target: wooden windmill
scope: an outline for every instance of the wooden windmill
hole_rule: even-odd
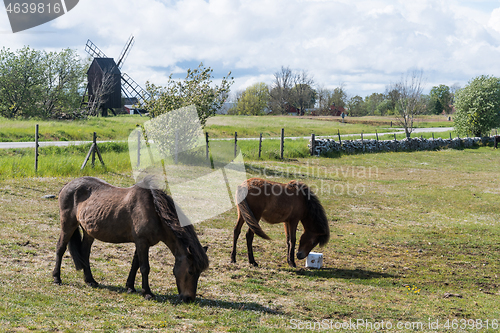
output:
[[[84,50],[93,58],[92,62],[87,73],[87,86],[81,104],[96,113],[100,110],[103,116],[107,115],[109,109],[115,114],[114,109],[122,107],[121,93],[130,101],[130,104],[141,105],[149,98],[149,94],[129,76],[121,71],[124,61],[128,55],[134,42],[134,37],[130,36],[121,53],[116,63],[113,58],[108,57],[94,44],[88,39]]]

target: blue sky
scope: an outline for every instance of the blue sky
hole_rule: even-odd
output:
[[[451,0],[447,1],[325,0],[170,0],[106,0],[80,0],[75,8],[57,19],[35,28],[12,34],[4,7],[0,8],[0,45],[14,50],[27,45],[35,49],[58,50],[69,47],[77,50],[83,57],[86,40],[90,39],[109,56],[117,58],[130,34],[135,35],[135,44],[122,69],[142,85],[148,80],[156,84],[165,84],[171,72],[177,77],[183,76],[187,68],[196,66],[201,62],[213,69],[218,79],[231,70],[235,79],[233,90],[241,90],[256,82],[272,83],[274,74],[283,66],[307,71],[321,88],[334,88],[342,84],[350,96],[358,94],[363,97],[375,92],[384,92],[387,85],[400,79],[402,74],[415,69],[423,70],[427,92],[434,85],[443,84],[464,86],[472,78],[479,75],[500,75],[500,1],[467,1]]]

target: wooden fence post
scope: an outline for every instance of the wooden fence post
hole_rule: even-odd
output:
[[[234,147],[234,158],[236,158],[237,154],[237,132],[235,132]]]
[[[376,141],[378,142],[379,141],[377,129],[376,131]]]
[[[35,172],[37,172],[38,168],[38,160],[39,154],[38,150],[39,144],[38,145],[39,131],[39,126],[40,125],[36,124],[35,133]]]
[[[339,144],[342,145],[342,143],[339,128],[338,131]]]
[[[315,134],[311,134],[311,151],[310,155],[313,156],[314,156],[315,146]]]
[[[282,128],[281,131],[281,137],[280,152],[280,156],[283,161],[284,151],[284,128]]]
[[[206,139],[206,160],[209,160],[209,136],[208,132],[205,133]]]
[[[261,154],[262,142],[262,133],[260,133],[259,144],[259,148],[258,155],[259,159],[261,158]]]
[[[93,169],[95,165],[95,149],[92,149],[92,159],[91,163]],[[93,135],[93,143],[92,147],[95,148],[96,144],[96,132],[94,132]]]
[[[92,155],[92,167],[94,167],[95,163],[95,154],[97,153],[99,159],[102,165],[105,166],[102,157],[98,148],[96,140],[97,136],[95,131],[93,134],[93,142],[89,151],[81,167],[81,171],[85,167],[91,155]]]

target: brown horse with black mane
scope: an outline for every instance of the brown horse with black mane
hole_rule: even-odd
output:
[[[147,178],[143,184],[137,184],[128,188],[118,188],[94,177],[83,177],[74,180],[64,186],[59,195],[59,201],[61,225],[61,232],[56,251],[56,263],[53,273],[54,283],[61,284],[60,271],[62,258],[68,245],[72,257],[77,270],[83,269],[85,282],[93,287],[98,285],[92,276],[89,260],[93,239],[111,243],[135,243],[135,251],[130,272],[126,284],[128,292],[135,292],[135,278],[139,267],[141,272],[143,295],[146,299],[154,298],[149,286],[148,277],[150,269],[148,255],[149,248],[161,241],[167,245],[175,257],[174,272],[180,299],[186,302],[194,300],[196,296],[197,284],[201,272],[207,269],[209,264],[206,249],[202,247],[192,225],[182,227],[179,222],[179,215],[183,213],[176,210],[173,200],[164,191],[150,188]],[[82,228],[83,238],[78,230]]]
[[[287,262],[292,267],[296,267],[294,256],[297,224],[301,220],[304,230],[300,240],[297,255],[298,260],[306,258],[311,250],[317,245],[323,246],[328,242],[330,234],[328,222],[324,209],[316,195],[310,189],[307,185],[301,182],[294,181],[284,184],[257,178],[251,178],[238,187],[236,197],[238,204],[238,220],[234,230],[233,247],[231,255],[231,262],[236,262],[236,246],[238,237],[245,222],[250,226],[246,236],[249,263],[258,267],[253,255],[252,242],[255,234],[265,239],[269,239],[268,235],[264,233],[259,224],[260,218],[269,224],[284,223],[287,242]]]

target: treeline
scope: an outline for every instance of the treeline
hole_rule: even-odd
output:
[[[7,118],[56,118],[69,114],[73,117],[77,116],[86,80],[86,71],[89,63],[81,59],[74,50],[64,49],[59,52],[46,52],[25,47],[14,52],[4,48],[0,51],[0,115]]]
[[[314,88],[315,82],[306,71],[296,72],[287,67],[282,67],[280,71],[275,73],[273,82],[270,86],[262,82],[253,85],[244,90],[236,93],[233,101],[234,105],[227,113],[232,114],[246,115],[277,114],[283,114],[296,113],[300,115],[311,113],[317,115],[335,115],[344,112],[349,116],[386,115],[399,115],[401,111],[397,109],[398,103],[401,99],[401,91],[393,85],[388,85],[384,93],[374,93],[364,98],[358,95],[351,96],[342,85],[333,89],[329,89],[321,87]],[[452,110],[455,93],[461,88],[456,85],[450,86],[441,85],[433,87],[428,95],[422,93],[419,97],[419,104],[420,114],[449,114]]]

